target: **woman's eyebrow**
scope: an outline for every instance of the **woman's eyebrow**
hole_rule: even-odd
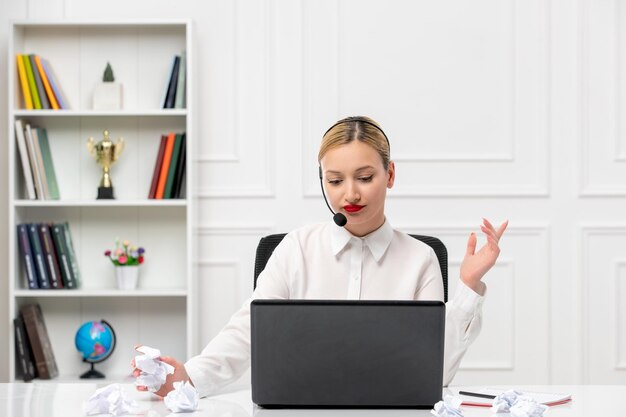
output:
[[[374,169],[374,167],[372,166],[368,165],[356,169],[355,172],[359,172],[368,169]],[[343,174],[343,172],[339,171],[330,170],[326,170],[325,173],[328,174]]]

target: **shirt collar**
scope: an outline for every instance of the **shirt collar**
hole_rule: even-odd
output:
[[[363,242],[370,250],[376,262],[379,262],[389,246],[393,237],[393,230],[389,222],[385,218],[385,221],[381,227],[362,238]],[[333,254],[336,256],[341,252],[352,238],[359,239],[359,238],[352,235],[348,230],[343,227],[336,227],[333,223],[331,226],[331,246]]]

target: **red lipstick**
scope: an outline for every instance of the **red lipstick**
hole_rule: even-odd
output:
[[[366,206],[356,205],[349,204],[344,206],[344,210],[350,213],[354,213],[359,211]]]

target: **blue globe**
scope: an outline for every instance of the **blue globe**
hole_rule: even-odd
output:
[[[89,321],[80,326],[75,337],[75,345],[77,349],[82,355],[84,361],[92,363],[101,362],[110,356],[115,346],[115,333],[108,322],[103,320],[99,321]]]

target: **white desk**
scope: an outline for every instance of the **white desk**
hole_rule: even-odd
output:
[[[378,409],[320,410],[301,409],[269,410],[260,408],[252,404],[250,390],[234,390],[200,400],[199,410],[192,414],[171,414],[162,401],[150,393],[136,392],[132,384],[122,384],[124,390],[146,411],[143,415],[149,417],[170,416],[252,417],[378,417],[382,415],[393,417],[411,417],[430,416],[430,410],[382,410]],[[0,417],[78,417],[84,415],[82,409],[83,404],[102,384],[81,383],[77,384],[48,382],[42,383],[10,383],[0,384]],[[520,386],[514,388],[531,391],[570,393],[573,400],[569,403],[552,407],[546,417],[570,416],[568,417],[611,416],[624,415],[622,403],[626,397],[626,385],[620,386]],[[478,416],[491,417],[490,408],[462,406],[462,411],[466,417]],[[471,391],[471,386],[463,388]]]

